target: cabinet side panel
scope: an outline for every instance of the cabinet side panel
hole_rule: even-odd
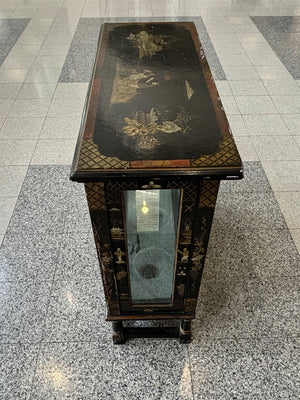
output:
[[[109,227],[106,203],[105,198],[104,184],[100,182],[96,183],[86,183],[85,188],[94,235],[101,271],[103,282],[107,306],[109,315],[113,315],[115,316],[120,315],[119,301],[115,276],[114,271],[113,256],[111,248],[110,232]]]
[[[188,278],[187,289],[185,301],[185,313],[194,312],[195,313],[200,286],[205,260],[208,244],[211,227],[213,219],[214,211],[217,198],[220,180],[204,180],[201,187],[195,224],[193,235],[193,248],[189,273]]]

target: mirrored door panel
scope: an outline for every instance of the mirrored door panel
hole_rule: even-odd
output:
[[[179,189],[162,189],[158,190],[130,190],[124,191],[125,215],[126,233],[131,299],[133,305],[144,304],[168,304],[172,303],[174,280],[174,273],[176,261],[176,254],[178,231],[180,212],[181,194]]]

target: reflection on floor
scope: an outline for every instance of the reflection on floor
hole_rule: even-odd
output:
[[[293,78],[299,80],[300,78],[299,62],[300,56],[300,48],[299,44],[300,34],[300,17],[295,16],[273,17],[253,17],[251,18],[277,55],[289,72]]]

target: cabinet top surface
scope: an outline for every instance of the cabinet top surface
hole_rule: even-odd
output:
[[[212,76],[194,24],[189,22],[177,22],[173,23],[126,23],[104,24],[101,31],[93,74],[87,98],[70,178],[77,181],[99,180],[111,177],[130,177],[157,175],[195,175],[221,178],[242,176],[241,161],[236,147]]]

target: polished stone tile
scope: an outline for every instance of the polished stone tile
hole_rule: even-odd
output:
[[[5,117],[7,116],[9,112],[12,107],[14,100],[12,99],[0,99],[0,117]]]
[[[77,25],[76,24],[74,25],[66,24],[68,25],[53,25],[50,29],[49,33],[50,35],[55,34],[61,34],[72,35],[75,33]]]
[[[0,234],[5,234],[7,228],[12,214],[16,203],[17,198],[15,197],[0,197]]]
[[[233,32],[229,33],[217,32],[211,32],[210,35],[212,42],[217,44],[219,45],[223,43],[227,43],[239,45],[239,42],[236,36]]]
[[[18,343],[19,344],[4,344],[0,345],[0,356],[1,360],[0,367],[0,395],[4,400],[26,399],[30,392],[36,365],[38,350],[38,345],[26,345]]]
[[[266,66],[262,65],[264,66],[256,66],[255,68],[259,76],[262,80],[281,80],[283,85],[285,80],[292,80],[292,79],[288,71],[282,66],[276,66],[278,65],[272,66]]]
[[[248,81],[251,80],[255,80],[259,79],[259,78],[255,70],[252,66],[229,66],[225,67],[224,65],[224,71],[227,79],[230,80],[237,80],[235,81],[242,80]]]
[[[95,59],[95,55],[100,28],[101,20],[88,18],[80,20],[76,31],[68,54],[59,79],[60,82],[88,82],[90,78],[91,73]]]
[[[84,197],[81,197],[79,202],[79,199],[71,199],[68,206],[68,210],[65,221],[65,230],[69,232],[75,232],[79,231],[84,232],[90,231],[91,227],[91,222],[88,208],[86,200]]]
[[[0,131],[0,139],[37,139],[38,137],[44,121],[44,118],[34,117],[35,118],[27,117],[23,117],[17,118],[7,118],[4,123]]]
[[[226,114],[240,114],[239,108],[238,107],[233,96],[221,96],[221,102]]]
[[[0,72],[0,83],[20,83],[24,82],[28,73],[28,70],[23,68],[19,69],[1,69]]]
[[[82,116],[85,99],[85,97],[54,97],[49,108],[48,116],[51,117],[80,117]]]
[[[276,56],[271,49],[267,48],[264,47],[266,46],[259,47],[256,43],[254,49],[253,46],[248,48],[248,44],[244,43],[243,44],[243,49],[246,53],[246,54],[250,61],[254,66],[275,66],[279,64],[280,66],[280,62]]]
[[[16,43],[16,44],[21,46],[26,45],[42,45],[45,39],[46,35],[47,34],[27,34],[23,33]]]
[[[290,232],[294,241],[294,243],[297,249],[298,249],[299,255],[300,253],[300,229],[290,229]]]
[[[4,282],[0,283],[0,318],[2,322],[0,326],[0,337],[2,343],[38,343],[41,339],[42,331],[47,311],[47,307],[49,302],[50,296],[51,282],[35,281],[23,282]]]
[[[40,139],[75,139],[78,137],[81,120],[80,117],[47,117],[45,121],[42,129],[40,135]]]
[[[31,165],[68,165],[72,163],[76,143],[75,139],[59,139],[55,140],[47,139],[40,139],[38,142],[33,154],[31,161]]]
[[[36,68],[38,69],[42,68],[55,69],[57,68],[61,69],[64,63],[65,57],[64,55],[38,55],[35,59],[33,63],[31,68],[35,69]]]
[[[300,113],[300,95],[294,96],[295,95],[285,96],[279,96],[275,95],[277,96],[272,96],[272,99],[279,112],[283,114],[287,114],[291,113],[292,114],[296,113]]]
[[[221,339],[223,340],[210,339],[210,340],[195,342],[190,345],[190,353],[193,391],[195,400],[227,400],[236,398],[251,399],[274,399],[274,392],[266,360],[259,346],[259,342],[253,340],[233,339]]]
[[[50,27],[48,24],[41,25],[33,24],[29,23],[27,27],[25,28],[24,33],[25,34],[37,35],[42,34],[48,34]],[[30,46],[36,46],[39,50],[40,46],[41,45],[27,45]],[[38,52],[37,50],[36,55]],[[25,47],[27,47],[26,45]]]
[[[29,71],[25,81],[25,83],[33,83],[46,82],[50,83],[52,82],[56,83],[58,80],[60,73],[61,69],[60,68],[56,69],[32,69]]]
[[[278,229],[286,229],[286,224],[274,196],[271,192],[266,193],[260,192],[237,192],[224,198],[220,197],[218,200],[215,212],[215,218],[219,225],[225,229],[230,229],[230,226],[244,228],[252,234],[252,232],[257,230]]]
[[[234,138],[242,161],[258,161],[259,159],[254,146],[251,141],[249,137],[243,136],[238,136]]]
[[[235,114],[228,114],[227,117],[230,127],[232,133],[234,137],[241,136],[248,136],[248,132],[243,120],[242,116],[238,114],[234,115]]]
[[[31,18],[35,14],[38,9],[38,7],[31,7],[19,5],[14,11],[11,15],[11,17],[18,18]]]
[[[207,59],[213,75],[215,80],[225,80],[226,78],[224,71],[220,62],[217,56],[214,46],[211,41],[205,26],[201,17],[195,19],[195,23],[199,36],[202,45]]]
[[[300,58],[299,47],[299,36],[296,32],[300,25],[300,16],[256,16],[251,18],[273,49],[276,54],[280,59],[294,79],[300,79],[299,58]]]
[[[37,83],[25,83],[18,94],[18,98],[52,98],[53,95],[55,90],[56,84],[54,83],[39,83],[35,82]]]
[[[279,399],[291,399],[296,398],[299,392],[299,383],[298,374],[299,370],[298,366],[299,346],[299,338],[286,337],[283,341],[282,338],[270,338],[262,340],[260,343],[261,350],[267,361],[270,372],[270,377],[274,385],[276,397]]]
[[[114,378],[113,372],[114,360],[114,349],[111,345],[89,342],[91,343],[51,343],[42,345],[39,354],[36,371],[34,376],[31,395],[31,399],[35,400],[48,397],[53,398],[78,400],[83,398],[99,400],[114,399],[114,393],[112,389]]]
[[[31,159],[34,149],[36,145],[36,140],[1,140],[0,153],[0,165],[28,165]]]
[[[215,82],[218,92],[220,96],[232,96],[233,94],[229,85],[228,81],[224,80],[215,80]]]
[[[58,83],[55,91],[54,98],[71,98],[78,97],[84,99],[87,93],[88,85],[88,83]]]
[[[300,192],[275,192],[275,195],[286,221],[289,229],[300,229]]]
[[[255,308],[254,311],[258,320],[257,326],[258,330],[258,336],[267,337],[276,337],[283,338],[287,336],[299,336],[300,327],[299,320],[299,279],[295,276],[285,276],[283,281],[282,277],[271,280],[269,277],[266,281],[254,279],[248,282],[249,289],[252,293],[253,304]],[[297,272],[300,269],[298,264]]]
[[[95,247],[93,234],[91,230],[84,232],[72,232],[65,234],[60,245],[58,256],[57,267],[55,274],[55,280],[90,279],[101,279],[100,268]]]
[[[275,162],[264,162],[262,163],[270,183],[273,191],[300,191],[300,184],[299,180],[300,168],[300,161],[283,161],[279,162],[273,161]]]
[[[69,48],[69,45],[63,45],[59,44],[53,45],[47,45],[43,44],[40,49],[39,54],[42,55],[48,55],[46,56],[53,55],[57,55],[66,56],[68,52]]]
[[[242,115],[243,114],[276,114],[277,110],[269,96],[235,96],[235,100]]]
[[[50,103],[50,99],[38,98],[40,99],[22,99],[16,99],[9,112],[9,117],[41,117],[46,116]]]
[[[226,54],[227,55],[245,55],[245,53],[241,45],[239,43],[238,45],[229,43],[225,43],[217,45],[215,42],[214,47],[218,56]]]
[[[261,81],[257,80],[252,80],[248,81],[228,81],[232,91],[233,96],[260,96],[267,95],[266,88],[265,90],[264,86]]]
[[[31,67],[36,56],[35,54],[26,54],[24,55],[8,55],[8,56],[5,60],[2,65],[2,68],[8,69],[11,68],[24,68],[28,69]]]
[[[157,399],[176,400],[193,399],[189,358],[188,347],[184,345],[180,345],[177,340],[137,339],[125,346],[117,346],[114,352],[115,357],[114,370],[114,379],[113,386],[116,400],[130,398],[136,400],[143,398],[151,400]],[[124,380],[124,371],[133,379]]]
[[[193,341],[196,342],[205,337],[224,338],[236,338],[238,337],[249,338],[257,336],[257,323],[258,319],[253,311],[252,300],[249,295],[242,276],[245,271],[241,271],[240,275],[236,274],[237,269],[233,269],[225,271],[227,269],[223,262],[223,268],[216,266],[214,273],[204,275],[201,285],[200,293],[197,306],[196,318],[192,326],[192,333]],[[249,272],[246,273],[250,276]]]
[[[52,287],[51,296],[42,340],[46,342],[92,341],[107,342],[111,342],[111,325],[105,321],[106,310],[103,290],[101,280],[91,279],[79,279],[81,280],[55,281]]]
[[[263,83],[266,89],[270,95],[299,95],[300,93],[300,88],[295,81],[291,80],[285,80],[277,79],[275,80],[264,80]]]
[[[11,224],[4,238],[0,252],[0,260],[1,266],[0,277],[0,281],[21,281],[23,280],[52,281],[57,264],[59,245],[57,242],[59,235],[53,238],[53,232],[48,234],[39,230],[39,224],[33,224],[32,230],[29,237],[28,228],[27,231],[17,217],[16,211],[12,219]]]
[[[0,84],[0,98],[7,99],[15,99],[21,87],[21,83],[10,83],[12,84],[6,83],[8,84]]]
[[[29,18],[2,18],[0,26],[0,46],[1,50],[0,57],[0,65],[1,65],[13,47],[24,30],[29,21]]]
[[[0,166],[0,187],[1,197],[16,197],[18,196],[26,174],[27,170],[27,166]]]
[[[276,229],[276,227],[272,227],[268,230],[263,230],[264,228],[262,225],[262,230],[256,231],[255,234],[249,230],[244,235],[244,241],[246,244],[247,262],[254,270],[257,275],[263,279],[267,280],[273,277],[277,277],[282,278],[291,275],[295,275],[299,274],[300,260],[299,255],[287,228]]]
[[[220,188],[220,196],[225,196],[226,193],[241,192],[247,193],[248,192],[256,192],[254,193],[264,192],[268,193],[271,192],[271,188],[263,168],[260,162],[256,161],[257,162],[244,162],[243,167],[244,178],[242,180],[232,181],[226,181],[228,180],[221,181]]]
[[[217,216],[215,221],[214,221],[209,242],[204,272],[203,281],[204,290],[205,292],[206,281],[213,281],[214,278],[223,279],[234,279],[237,281],[245,277],[252,276],[254,273],[252,266],[247,261],[246,242],[245,240],[244,229],[238,229],[234,226],[231,227],[230,233],[223,227],[219,223]],[[201,302],[202,294],[199,301]],[[223,298],[221,302],[225,302]]]
[[[266,114],[262,115],[258,114],[244,114],[242,117],[244,121],[249,135],[252,136],[266,136],[283,135],[281,136],[289,135],[290,133],[285,124],[281,115],[277,114]]]
[[[300,135],[300,114],[282,114],[282,117],[291,134],[294,135]]]
[[[286,161],[296,160],[300,161],[300,149],[298,148],[294,139],[292,136],[252,136],[251,140],[261,161]]]

